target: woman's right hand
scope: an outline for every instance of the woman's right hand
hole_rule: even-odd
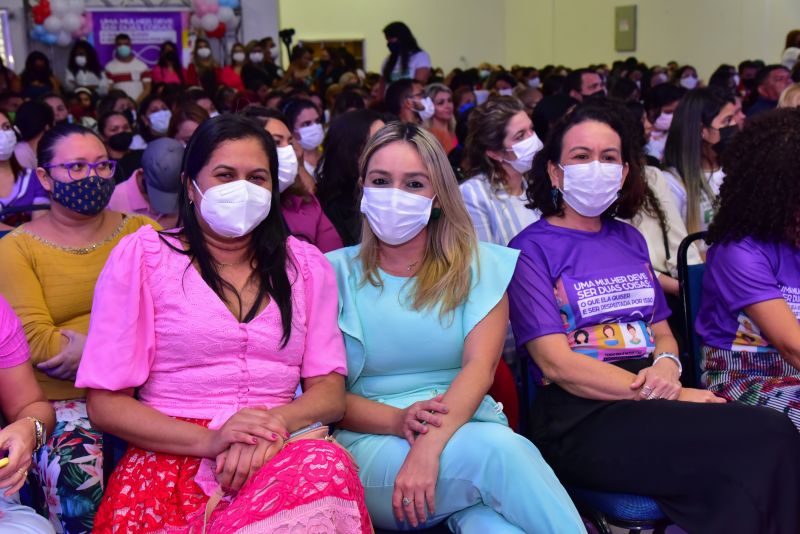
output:
[[[428,433],[428,425],[432,425],[438,427],[442,425],[442,418],[436,413],[443,414],[447,414],[448,410],[447,406],[441,402],[443,399],[443,395],[439,395],[431,399],[417,402],[404,409],[399,411],[399,415],[395,427],[395,435],[405,438],[412,446],[417,435]]]
[[[264,407],[244,408],[233,415],[217,430],[212,430],[205,457],[214,458],[227,449],[234,443],[241,443],[251,445],[258,445],[258,437],[271,443],[281,439],[288,439],[289,435],[285,422],[282,417],[273,413]]]
[[[14,494],[22,487],[27,479],[28,470],[32,462],[32,455],[36,440],[36,434],[34,424],[28,419],[21,419],[0,430],[0,449],[8,452],[9,464],[0,469],[0,489],[7,496]]]
[[[713,392],[706,390],[691,388],[682,388],[677,400],[686,402],[705,403],[726,403],[727,399],[716,396]]]
[[[275,441],[267,441],[259,438],[257,445],[234,444],[216,457],[216,478],[223,489],[237,491],[282,449],[285,442],[281,437]]]

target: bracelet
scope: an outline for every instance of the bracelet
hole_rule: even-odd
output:
[[[663,352],[654,357],[653,365],[655,365],[660,359],[665,358],[672,360],[678,368],[679,374],[679,378],[682,374],[682,365],[679,358],[675,354],[668,352]]]
[[[46,440],[46,428],[43,423],[37,417],[29,416],[25,418],[33,422],[35,431],[35,438],[36,442],[35,447],[33,452],[36,453],[42,448]]]

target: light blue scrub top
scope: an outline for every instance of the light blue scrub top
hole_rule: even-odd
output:
[[[451,314],[440,319],[438,306],[432,309],[417,311],[411,307],[414,279],[394,276],[379,270],[383,287],[376,287],[368,282],[361,284],[362,276],[361,261],[357,256],[361,246],[348,247],[326,254],[337,275],[339,294],[339,325],[344,335],[348,367],[347,388],[349,392],[395,407],[404,408],[420,400],[428,399],[445,392],[461,369],[465,338],[470,332],[501,300],[513,275],[519,252],[508,248],[481,242],[471,266],[472,287],[467,300]],[[507,423],[501,407],[487,395],[471,420]],[[336,437],[344,446],[348,446],[365,435],[341,429]]]

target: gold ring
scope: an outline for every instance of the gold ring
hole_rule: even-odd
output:
[[[408,497],[403,497],[402,502],[403,505],[405,506],[409,506],[412,502]]]

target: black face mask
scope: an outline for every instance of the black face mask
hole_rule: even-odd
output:
[[[395,41],[396,42],[390,42],[386,44],[388,48],[392,54],[396,54],[400,52],[400,43]]]
[[[600,90],[595,92],[588,95],[584,95],[583,98],[584,101],[596,101],[604,99],[607,97],[605,90]]]
[[[115,134],[108,138],[108,146],[113,150],[120,152],[124,152],[128,150],[132,142],[133,136],[132,132],[121,132],[116,134]]]
[[[722,154],[728,147],[738,132],[738,128],[735,124],[731,126],[723,127],[718,130],[720,135],[720,140],[711,147],[719,157]]]

